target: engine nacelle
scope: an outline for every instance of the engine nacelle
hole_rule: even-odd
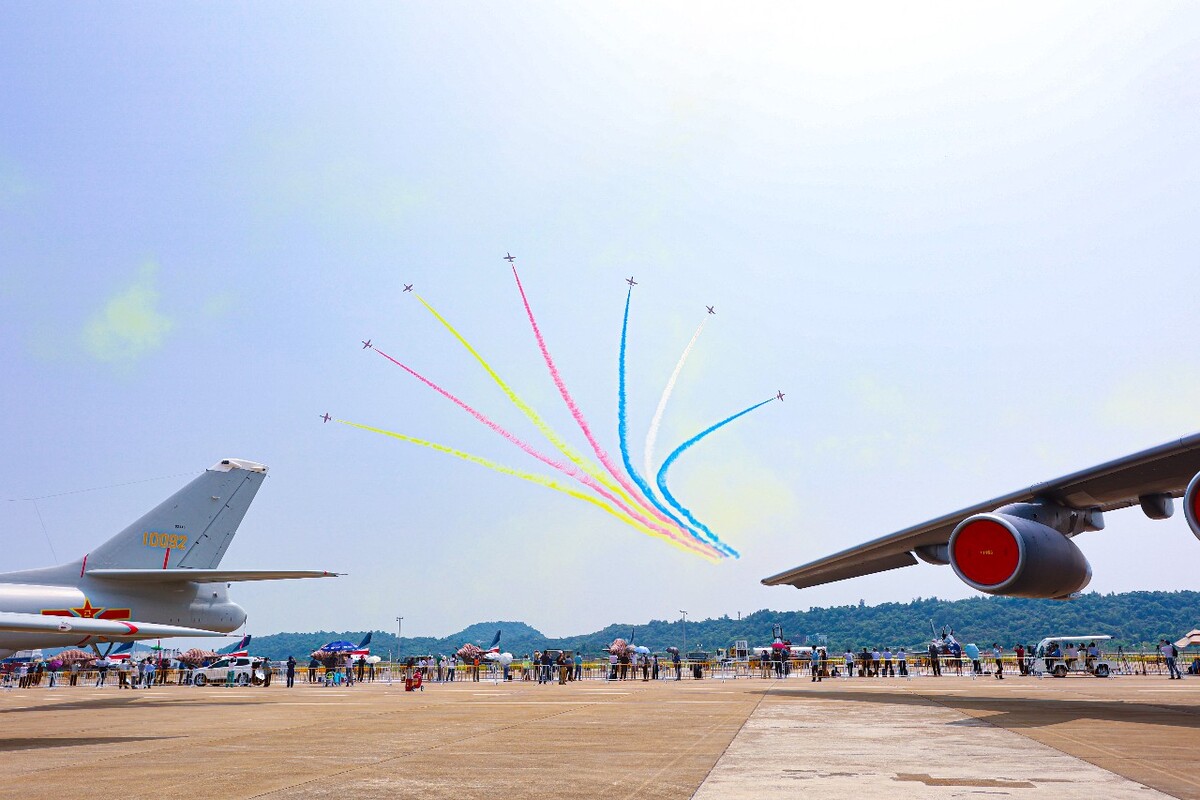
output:
[[[1183,503],[1186,520],[1193,534],[1200,538],[1200,474],[1196,474],[1189,484],[1183,498]]]
[[[1032,598],[1065,598],[1083,589],[1091,580],[1091,568],[1083,553],[1067,536],[1038,522],[1002,513],[985,513],[969,517],[956,527],[949,540],[948,553],[950,563],[959,578],[977,590],[991,594]]]

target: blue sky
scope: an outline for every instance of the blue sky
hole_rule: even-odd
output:
[[[225,562],[232,567],[321,567],[351,573],[334,583],[238,586],[253,630],[384,627],[403,613],[406,633],[446,634],[481,618],[521,618],[552,635],[588,630],[610,622],[857,602],[971,594],[949,571],[925,566],[802,592],[758,586],[761,577],[990,496],[1197,430],[1200,371],[1193,357],[1200,187],[1200,12],[1191,4],[864,5],[838,11],[816,5],[585,4],[185,4],[87,7],[8,6],[0,42],[0,353],[4,362],[0,499],[23,498],[170,475],[175,477],[32,502],[0,502],[5,569],[76,558],[223,456],[263,461],[272,471]],[[367,336],[525,437],[537,436],[472,361],[400,286],[412,282],[560,432],[575,432],[540,359],[504,261],[512,253],[563,376],[611,453],[616,451],[616,358],[626,275],[636,274],[629,361],[631,426],[637,452],[664,383],[708,303],[716,306],[664,420],[661,449],[780,388],[789,394],[706,441],[672,470],[674,492],[745,555],[715,566],[659,543],[574,500],[430,452],[316,419],[323,412],[441,442],[530,470],[538,465],[357,343]],[[1104,532],[1080,537],[1100,590],[1195,588],[1196,542],[1180,518],[1159,524],[1119,511]]]

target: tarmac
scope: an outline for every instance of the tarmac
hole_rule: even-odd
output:
[[[327,688],[298,682],[294,689],[160,686],[147,690],[47,687],[0,692],[0,798],[126,797],[245,798],[516,798],[604,796],[709,800],[852,791],[886,798],[987,796],[1077,798],[1200,798],[1200,679],[1122,676],[1105,679],[1074,676],[1063,679],[1007,678],[828,679],[814,684],[807,678],[641,682],[582,681],[564,686],[530,683],[454,682],[411,693],[383,683]]]

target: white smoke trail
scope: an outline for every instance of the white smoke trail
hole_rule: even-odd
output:
[[[657,471],[653,465],[653,454],[660,425],[668,402],[681,372],[707,321],[707,315],[689,341],[667,383],[654,414],[648,430],[644,451],[644,465],[647,475],[654,475]]]

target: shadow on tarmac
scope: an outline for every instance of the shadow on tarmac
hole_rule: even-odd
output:
[[[68,747],[148,741],[152,740],[157,741],[182,737],[167,736],[120,737],[111,736],[93,737],[49,738],[16,738],[8,739],[0,738],[0,752],[11,752],[15,751],[61,747]]]
[[[1200,707],[1147,703],[1129,700],[1119,701],[1098,700],[1090,701],[1041,697],[1026,698],[985,697],[962,695],[932,697],[913,693],[871,691],[867,692],[785,689],[755,692],[772,698],[819,699],[881,705],[920,706],[940,706],[966,712],[986,712],[981,721],[1006,729],[1035,728],[1066,722],[1086,721],[1165,725],[1200,730]],[[978,724],[979,720],[959,720],[945,724],[969,727]]]
[[[182,705],[193,707],[213,706],[226,707],[232,705],[246,706],[256,704],[241,700],[227,700],[213,699],[197,700],[182,698],[163,699],[161,694],[151,701],[144,695],[130,693],[115,696],[61,703],[7,708],[0,708],[0,715],[9,714],[119,708],[143,701],[148,708]]]

